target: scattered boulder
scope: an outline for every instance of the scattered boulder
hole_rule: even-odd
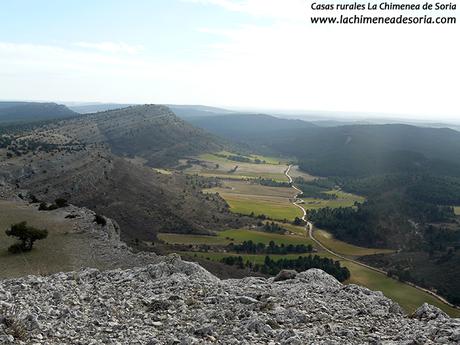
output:
[[[444,312],[438,308],[427,303],[425,303],[420,307],[413,313],[412,317],[417,319],[420,320],[443,320],[449,317],[448,316],[445,312]]]
[[[291,279],[293,279],[297,276],[298,272],[294,270],[282,270],[275,276],[274,280],[275,282],[279,281],[283,281]]]

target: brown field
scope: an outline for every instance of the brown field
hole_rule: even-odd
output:
[[[216,156],[212,154],[206,154],[196,157],[196,159],[200,160],[201,164],[195,164],[191,167],[185,170],[186,173],[193,174],[197,174],[205,176],[215,176],[224,178],[243,179],[250,179],[260,177],[273,179],[281,181],[288,181],[284,173],[287,167],[284,163],[277,162],[273,159],[266,157],[266,158],[258,156],[258,158],[266,160],[267,163],[263,164],[248,163],[232,161],[225,158]],[[185,164],[184,159],[180,163]],[[233,171],[236,167],[238,168],[234,171]]]
[[[227,180],[222,182],[224,186],[217,188],[206,190],[213,193],[217,192],[221,194],[236,194],[240,195],[243,194],[257,196],[279,197],[284,198],[290,198],[295,197],[296,191],[289,187],[273,187],[258,185],[260,184],[251,183],[251,181]]]
[[[314,176],[300,170],[298,166],[293,166],[290,171],[290,174],[292,178],[295,178],[300,177],[307,181],[311,181],[316,179],[317,177]]]

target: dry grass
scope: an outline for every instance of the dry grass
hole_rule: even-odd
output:
[[[39,211],[34,207],[20,203],[0,201],[0,278],[18,277],[31,274],[40,275],[45,275],[57,272],[74,270],[84,266],[96,266],[96,263],[91,260],[92,254],[89,249],[88,239],[81,234],[73,233],[73,220],[65,219],[62,211]],[[12,238],[6,236],[5,231],[10,225],[22,221],[26,221],[31,225],[38,228],[47,228],[49,233],[47,238],[36,242],[31,252],[13,255],[8,252],[8,247],[16,241]]]

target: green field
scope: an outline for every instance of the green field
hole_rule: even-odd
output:
[[[277,244],[283,244],[287,245],[292,244],[294,245],[299,244],[312,244],[312,241],[304,236],[296,235],[287,235],[257,231],[242,229],[235,230],[230,230],[219,232],[219,236],[226,238],[227,237],[240,242],[251,240],[254,242],[259,243],[269,244],[270,241],[273,241]]]
[[[347,261],[339,260],[343,266],[347,267],[350,271],[352,277],[344,284],[355,284],[363,286],[375,291],[382,291],[385,296],[395,301],[402,306],[405,311],[409,314],[413,312],[424,303],[426,302],[440,308],[453,317],[460,317],[460,310],[449,307],[432,296],[424,292],[374,271]],[[220,261],[223,257],[230,256],[242,256],[244,261],[248,261],[261,264],[263,263],[266,255],[256,255],[229,253],[195,252],[183,252],[191,257],[195,256],[216,261]],[[276,259],[286,258],[291,259],[295,259],[302,255],[304,256],[309,254],[291,254],[287,255],[270,255],[271,258]],[[337,261],[337,257],[327,254],[322,253],[317,254],[323,257],[329,257]]]
[[[367,248],[357,246],[335,239],[333,235],[326,231],[318,229],[315,229],[314,234],[315,238],[321,242],[325,246],[335,252],[347,256],[351,256],[355,257],[368,255],[392,253],[396,251],[389,249]]]
[[[424,292],[374,271],[356,264],[336,257],[328,253],[319,251],[318,255],[340,261],[342,265],[347,267],[351,273],[351,279],[346,282],[364,286],[372,290],[381,291],[388,297],[397,301],[409,314],[425,302],[435,305],[453,316],[460,316],[460,311],[446,305]],[[285,228],[299,235],[282,235],[244,229],[230,230],[219,232],[217,236],[207,236],[162,234],[160,238],[170,243],[187,244],[194,244],[225,245],[231,242],[236,243],[251,240],[256,243],[260,242],[266,244],[273,240],[277,244],[313,244],[311,240],[304,235],[305,230],[301,227],[286,224],[282,224]],[[326,232],[316,229],[315,236],[332,249],[345,255],[356,256],[387,252],[387,249],[380,249],[364,248],[352,245],[336,240]],[[191,257],[195,256],[219,262],[224,256],[237,256],[241,254],[231,253],[199,252],[185,252]],[[243,260],[255,263],[262,263],[266,255],[255,255],[243,254]],[[269,255],[274,258],[285,258],[296,259],[300,254],[291,254],[287,255]]]
[[[249,195],[225,194],[220,196],[222,196],[230,206],[231,211],[248,215],[252,213],[256,215],[264,214],[273,219],[280,220],[289,219],[287,220],[292,220],[296,217],[302,217],[302,211],[290,203],[288,199],[275,197],[257,197]]]
[[[365,198],[360,196],[338,190],[330,191],[324,193],[328,194],[333,194],[337,195],[337,199],[332,200],[328,200],[313,198],[303,198],[305,203],[301,205],[307,210],[323,208],[328,207],[332,208],[345,207],[351,207],[357,202],[361,203],[365,201]]]
[[[194,256],[202,258],[209,259],[213,261],[219,261],[225,257],[234,256],[236,257],[241,256],[244,262],[248,261],[256,264],[263,264],[266,256],[265,254],[248,254],[226,253],[202,252],[182,252],[189,256]],[[312,255],[309,253],[307,254],[298,254],[276,255],[270,254],[269,256],[274,259],[296,259],[300,256],[305,256]]]
[[[460,317],[460,310],[450,307],[427,293],[379,273],[348,261],[339,260],[343,266],[347,267],[351,273],[351,279],[346,283],[351,283],[364,286],[372,290],[383,292],[385,296],[397,302],[403,307],[406,312],[411,313],[416,309],[426,302],[438,307],[446,312],[450,315],[456,317]],[[331,258],[335,259],[332,255]]]
[[[314,244],[311,240],[301,235],[285,235],[245,229],[237,229],[233,230],[229,230],[218,232],[216,236],[191,235],[187,234],[169,234],[163,233],[158,235],[159,239],[171,244],[193,244],[222,245],[226,245],[232,242],[235,243],[239,243],[251,240],[256,243],[263,243],[268,245],[270,241],[274,241],[278,245],[283,244],[287,245],[292,244],[294,245],[299,244]]]
[[[287,219],[292,220],[296,217],[302,216],[302,211],[291,203],[290,199],[294,197],[296,193],[291,187],[274,187],[264,186],[248,181],[224,181],[222,187],[214,188],[206,190],[206,192],[213,193],[219,193],[226,201],[229,205],[232,212],[250,215],[252,212],[256,215],[264,214],[273,219],[282,220]]]
[[[169,244],[178,244],[189,245],[187,244],[198,245],[202,244],[205,245],[227,245],[233,241],[220,236],[193,235],[185,234],[159,233],[157,236],[159,239]]]

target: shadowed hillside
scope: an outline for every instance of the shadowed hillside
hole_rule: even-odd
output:
[[[187,120],[194,125],[217,135],[223,136],[228,139],[246,142],[250,142],[254,143],[257,138],[261,135],[269,138],[272,133],[276,133],[281,130],[290,130],[317,127],[311,123],[305,121],[299,120],[283,119],[263,114],[227,114],[229,115],[211,116],[193,117]]]
[[[54,103],[19,102],[0,102],[0,123],[17,123],[24,122],[39,121],[77,116],[78,114],[65,106]]]

